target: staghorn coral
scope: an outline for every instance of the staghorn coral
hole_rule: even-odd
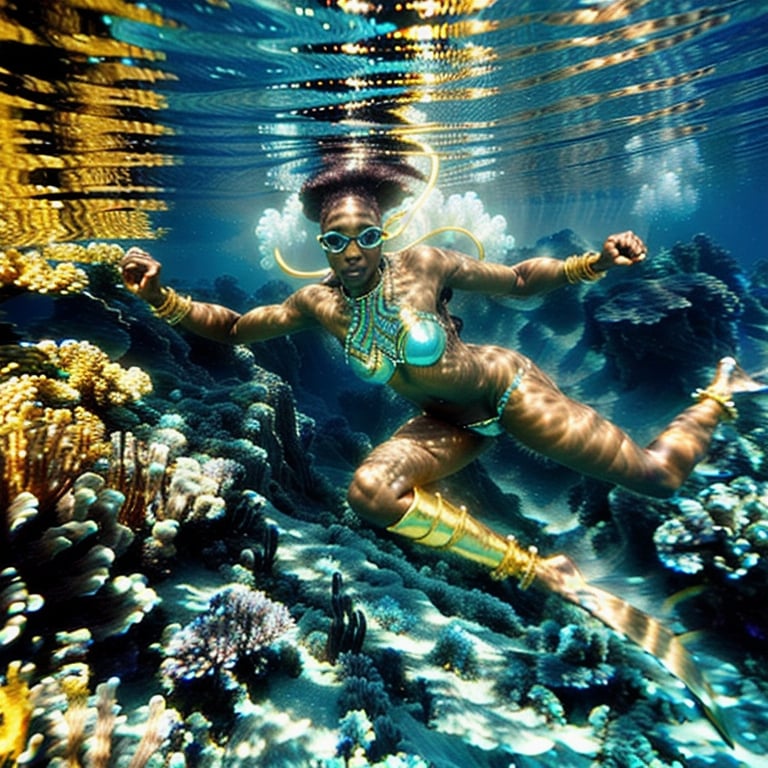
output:
[[[225,682],[230,681],[239,662],[246,662],[258,671],[263,664],[263,654],[270,644],[295,625],[285,605],[271,600],[263,591],[255,591],[239,584],[233,584],[215,593],[210,599],[208,608],[190,623],[173,634],[164,649],[165,656],[160,669],[164,682],[171,689],[186,681],[210,678]]]

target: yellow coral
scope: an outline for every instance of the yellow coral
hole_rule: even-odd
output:
[[[43,249],[43,255],[46,259],[58,261],[65,261],[83,263],[98,263],[117,264],[124,255],[124,250],[118,244],[93,242],[86,246],[74,243],[61,243],[45,245]]]
[[[30,492],[42,503],[58,499],[64,494],[83,467],[112,452],[110,444],[104,440],[106,429],[98,417],[78,405],[73,410],[46,408],[35,403],[25,402],[15,417],[8,417],[0,427],[0,472],[0,509],[4,508],[23,491]]]
[[[88,276],[83,270],[68,262],[63,262],[53,267],[38,252],[30,251],[23,253],[15,249],[0,252],[0,285],[12,286],[33,292],[65,294],[82,292],[88,285]]]
[[[69,385],[79,391],[84,401],[93,403],[100,406],[120,405],[137,400],[152,391],[151,379],[144,371],[135,366],[126,369],[114,362],[98,347],[90,342],[69,340],[61,343],[58,347],[54,341],[41,341],[37,346],[47,352],[56,365],[67,372]]]
[[[13,376],[0,383],[0,432],[9,425],[16,426],[23,424],[29,425],[41,422],[45,415],[45,406],[49,407],[73,406],[80,401],[80,393],[63,380],[52,379],[40,374],[23,374],[19,376]]]
[[[14,764],[16,759],[25,749],[28,729],[33,709],[30,699],[30,691],[28,683],[23,674],[21,662],[16,661],[10,663],[7,669],[5,684],[0,686],[0,765]]]

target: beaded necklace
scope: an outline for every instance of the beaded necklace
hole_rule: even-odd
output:
[[[420,320],[434,320],[434,314],[400,307],[395,298],[392,268],[387,261],[382,260],[381,276],[377,284],[367,293],[358,297],[351,297],[341,290],[352,314],[344,345],[345,361],[357,369],[363,368],[369,377],[388,379],[394,371],[395,365],[407,362],[403,349],[403,341],[411,327]]]

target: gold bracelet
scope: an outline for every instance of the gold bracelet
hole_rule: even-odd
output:
[[[570,284],[575,284],[581,282],[593,282],[601,279],[606,276],[606,271],[597,271],[592,267],[600,258],[600,253],[593,251],[589,251],[581,255],[573,255],[568,257],[564,263],[564,271],[566,279]]]
[[[179,323],[187,316],[191,309],[192,304],[192,300],[189,295],[182,297],[173,288],[162,288],[164,300],[159,307],[152,307],[152,311],[155,316],[161,319],[165,319],[170,325],[175,325]]]
[[[717,402],[725,412],[725,419],[730,421],[738,419],[738,411],[733,400],[714,391],[708,388],[704,389],[698,387],[690,396],[697,402],[701,402],[707,399]]]

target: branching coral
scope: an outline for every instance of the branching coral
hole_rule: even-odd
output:
[[[167,685],[173,687],[184,681],[190,681],[206,677],[228,678],[240,661],[258,668],[263,653],[270,644],[295,625],[286,606],[270,599],[264,592],[252,590],[236,583],[214,594],[207,609],[189,624],[175,632],[165,647],[166,657],[161,665],[161,673]]]
[[[108,453],[109,446],[104,439],[105,427],[97,416],[77,405],[74,409],[41,407],[34,398],[41,388],[33,376],[0,383],[0,508],[6,510],[7,524],[12,528],[16,516],[24,509],[23,497],[17,501],[21,493],[33,494],[39,503],[55,503],[69,488],[73,479],[82,468]]]

